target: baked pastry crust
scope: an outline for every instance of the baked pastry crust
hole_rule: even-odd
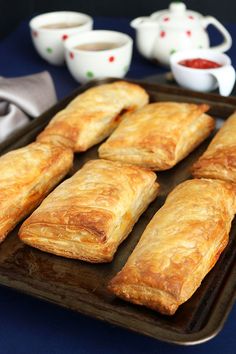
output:
[[[27,146],[10,152],[0,157],[0,241],[3,241],[9,232],[15,227],[17,223],[30,213],[44,198],[51,190],[67,173],[72,165],[73,157],[71,150],[45,144],[33,143]]]
[[[136,112],[127,114],[118,127],[106,142],[99,147],[99,157],[107,159],[121,161],[138,165],[155,170],[165,170],[170,168],[185,157],[210,134],[214,127],[214,119],[204,113],[210,107],[204,104],[200,105],[184,103],[168,102],[159,102],[150,104]]]
[[[232,220],[236,211],[235,186],[230,183],[217,180],[197,179],[183,182],[170,193],[164,205],[155,215],[145,230],[139,242],[123,268],[110,282],[109,289],[118,296],[133,303],[144,305],[165,314],[170,315],[174,314],[180,304],[188,300],[200,285],[202,280],[214,265],[227,244]]]
[[[118,246],[128,235],[139,217],[158,193],[158,186],[155,173],[138,167],[104,160],[90,160],[74,176],[61,184],[47,197],[36,211],[25,221],[20,230],[19,235],[22,241],[41,250],[63,256],[93,262],[106,262],[111,261]]]
[[[207,149],[197,162],[193,165],[192,169],[192,173],[196,178],[202,177],[219,179],[229,181],[236,183],[236,112],[227,119],[227,120],[213,139]]]
[[[61,145],[72,148],[76,152],[85,151],[90,147],[100,142],[110,135],[119,123],[124,111],[132,111],[142,107],[147,104],[149,99],[147,93],[141,86],[123,81],[118,81],[113,83],[97,86],[89,89],[75,98],[65,109],[56,114],[42,133],[38,136],[37,140],[43,142],[47,142]]]

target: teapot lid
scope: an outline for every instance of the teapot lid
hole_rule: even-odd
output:
[[[182,27],[186,25],[190,26],[188,27],[193,27],[200,24],[199,23],[200,19],[203,17],[200,13],[193,11],[188,10],[186,9],[186,5],[182,2],[177,1],[175,2],[170,3],[169,8],[169,9],[164,10],[155,12],[151,15],[151,19],[156,20],[160,23],[169,27]]]

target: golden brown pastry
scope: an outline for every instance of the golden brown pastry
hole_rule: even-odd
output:
[[[43,142],[47,142],[66,146],[71,148],[77,152],[86,150],[90,147],[100,142],[112,133],[115,127],[119,124],[123,111],[131,111],[142,107],[148,103],[148,96],[144,89],[135,84],[122,81],[118,81],[114,83],[106,84],[91,88],[78,96],[63,110],[56,114],[44,131],[38,136],[37,140]]]
[[[236,183],[236,112],[230,116],[216,135],[205,152],[195,164],[193,165],[192,170],[193,175],[198,178],[199,177],[214,178],[229,181]]]
[[[185,157],[198,145],[206,138],[214,127],[214,119],[204,113],[209,107],[203,104],[201,105],[171,102],[160,102],[149,104],[135,113],[126,114],[120,125],[106,142],[99,147],[99,156],[106,159],[122,161],[146,167],[155,170],[165,170],[170,168]]]
[[[217,180],[197,179],[183,182],[170,193],[164,205],[155,215],[145,230],[139,242],[124,267],[111,281],[109,286],[110,290],[118,296],[131,302],[149,307],[163,314],[172,315],[182,303],[189,299],[198,287],[205,276],[214,265],[227,244],[232,220],[236,211],[235,186],[226,182]]]
[[[15,227],[17,223],[32,211],[58,182],[66,175],[72,165],[73,157],[71,150],[45,144],[33,143],[27,146],[10,152],[0,157],[0,242],[3,241],[7,234]]]
[[[36,211],[25,221],[20,230],[19,235],[22,241],[44,251],[71,258],[75,258],[91,262],[106,262],[111,261],[118,246],[128,235],[132,229],[134,224],[149,204],[157,196],[158,185],[155,181],[157,177],[153,172],[134,166],[103,160],[93,160],[88,162],[71,178],[62,183],[47,197]]]

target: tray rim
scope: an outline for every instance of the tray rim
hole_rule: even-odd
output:
[[[19,286],[13,285],[17,278],[12,280],[13,286],[9,285],[9,279],[5,281],[0,269],[0,285],[40,299],[77,312],[90,317],[98,319],[111,324],[117,325],[140,334],[143,334],[156,339],[170,343],[182,345],[192,345],[204,343],[217,335],[222,328],[227,318],[234,303],[236,292],[236,284],[232,295],[227,297],[228,301],[218,300],[219,303],[225,303],[220,312],[216,310],[216,306],[213,308],[210,319],[202,329],[196,332],[186,334],[174,332],[168,329],[159,327],[159,334],[154,336],[144,331],[140,331],[129,325],[125,325],[122,319],[122,312],[120,315],[121,320],[108,319],[98,314],[94,315],[92,304],[88,304],[91,309],[84,310],[83,306],[79,309],[74,309],[65,304],[59,302],[54,299],[50,299],[45,296],[38,294],[31,289],[25,291]],[[52,110],[56,112],[59,111],[61,106],[64,106],[80,93],[91,87],[119,80],[115,78],[110,79],[94,80],[84,85],[82,85],[57,103],[52,107],[27,125],[15,132],[0,145],[0,156],[10,149],[14,144],[20,141],[21,138],[42,126],[48,123],[48,118],[45,119]],[[236,110],[236,97],[223,97],[214,93],[202,93],[168,85],[158,84],[144,80],[125,79],[121,81],[127,81],[132,83],[136,83],[148,89],[154,88],[156,90],[160,89],[160,92],[171,95],[184,96],[195,99],[203,100],[204,102],[209,101],[219,104],[233,106]],[[230,272],[229,279],[235,279],[236,273],[236,261]],[[228,280],[224,291],[229,291],[230,283]],[[224,297],[223,290],[220,294],[220,298]],[[81,300],[81,305],[83,304],[83,300]]]

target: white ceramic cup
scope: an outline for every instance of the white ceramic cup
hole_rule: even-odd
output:
[[[70,38],[64,43],[65,49],[65,55],[66,63],[70,72],[75,79],[80,82],[83,83],[93,79],[99,79],[109,77],[114,77],[121,78],[125,76],[129,69],[131,61],[133,42],[130,36],[120,32],[103,30],[97,30],[81,33]],[[114,44],[114,48],[99,50],[85,50],[75,48],[82,45],[94,44],[95,43],[109,44]]]
[[[93,19],[89,16],[85,14],[77,12],[65,11],[61,11],[57,12],[53,12],[42,14],[33,18],[29,23],[31,31],[32,40],[35,47],[39,55],[50,63],[57,65],[62,65],[64,62],[64,48],[63,43],[72,35],[86,31],[91,30],[93,26]],[[54,26],[56,27],[56,24],[66,24],[65,28],[48,28],[44,26]],[[67,27],[68,23],[69,26],[73,25],[73,27]]]
[[[235,71],[231,64],[231,59],[225,54],[209,49],[197,49],[195,50],[183,50],[171,55],[170,60],[171,69],[174,77],[178,84],[184,87],[192,90],[205,92],[213,90],[219,87],[219,93],[223,96],[228,96],[231,92],[234,86],[235,80]],[[199,58],[210,60],[216,62],[221,65],[221,67],[212,69],[197,69],[184,66],[178,63],[182,60],[189,59],[194,59]]]

